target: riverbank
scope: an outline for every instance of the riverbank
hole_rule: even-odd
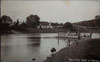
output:
[[[51,56],[53,57],[49,57],[43,62],[70,62],[74,60],[75,61],[76,60],[77,61],[78,59],[78,62],[83,61],[81,60],[87,61],[87,59],[92,59],[98,62],[100,61],[100,39],[87,39],[89,40],[85,39],[87,40],[80,40],[74,43],[70,46],[62,49],[58,52],[55,54]]]
[[[52,29],[50,28],[45,29],[41,29],[35,28],[36,29],[31,28],[26,30],[28,31],[26,32],[35,33],[54,33],[63,32],[67,32],[67,30],[62,28],[57,29],[59,28]]]
[[[16,31],[24,33],[59,33],[57,32],[62,33],[67,33],[69,31],[67,30],[63,28],[58,28],[60,29],[56,28],[52,29],[51,28],[43,29],[33,28],[35,29],[31,28],[28,28],[24,30],[14,30]],[[89,29],[88,31],[79,31],[82,33],[90,33]],[[92,32],[93,33],[100,33],[100,31],[98,30],[94,31],[93,29]],[[72,33],[76,33],[76,31],[70,31]]]
[[[26,30],[27,32],[32,33],[56,33],[60,32],[67,33],[69,31],[67,29],[61,28],[56,28],[50,29],[52,28],[42,29],[35,28],[33,29],[34,28],[30,28]],[[90,30],[85,30],[87,31],[81,30],[79,31],[82,33],[90,33]],[[92,30],[91,32],[95,33],[99,33],[100,31],[98,30]],[[73,30],[69,32],[73,33],[77,33],[76,32],[75,30]]]

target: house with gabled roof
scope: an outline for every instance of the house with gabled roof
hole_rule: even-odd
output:
[[[51,24],[52,23],[46,22],[40,22],[40,25],[37,27],[43,29],[53,28]]]

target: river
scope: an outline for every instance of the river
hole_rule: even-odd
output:
[[[6,34],[1,36],[1,62],[43,62],[46,58],[47,57],[51,55],[51,51],[50,53],[51,48],[55,47],[57,50],[58,51],[63,48],[68,46],[69,42],[68,44],[68,39],[64,38],[59,38],[61,39],[55,38],[53,38],[59,34],[55,33],[35,33],[33,34]],[[94,33],[92,37],[93,38],[100,38],[100,34],[96,33]],[[77,41],[77,39],[71,39],[72,43],[74,41]],[[34,61],[31,59],[35,58],[36,60]]]

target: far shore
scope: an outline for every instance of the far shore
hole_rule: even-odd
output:
[[[42,29],[34,28],[36,29],[28,28],[30,29],[22,30],[13,30],[16,31],[24,33],[67,33],[69,31],[67,30],[62,28],[58,29],[58,28],[53,29],[47,28],[49,29]],[[80,33],[90,33],[90,32],[88,29],[87,31],[81,30]],[[98,30],[92,30],[91,32],[94,33],[100,33],[100,31]],[[78,31],[70,31],[70,33],[76,33]]]
[[[59,28],[52,29],[48,28],[49,29],[43,29],[33,28],[35,29],[31,28],[27,28],[29,29],[19,30],[12,30],[9,32],[4,32],[6,33],[2,32],[0,33],[3,34],[26,34],[39,33],[68,33],[68,30],[64,29],[65,28],[61,28],[57,29]],[[90,32],[89,30],[85,31],[83,30],[84,31],[80,30],[80,33],[90,33]],[[92,30],[91,32],[93,33],[100,33],[100,31],[98,30]],[[78,31],[70,31],[70,33],[76,33]]]

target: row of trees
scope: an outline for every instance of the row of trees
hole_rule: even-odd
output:
[[[17,22],[15,22],[13,26],[12,26],[14,30],[26,31],[28,28],[37,28],[37,27],[40,23],[40,19],[38,15],[31,15],[26,18],[26,22],[23,21],[21,24],[17,18]]]
[[[1,28],[0,29],[0,33],[10,33],[12,29],[13,30],[24,30],[29,27],[35,28],[40,24],[40,20],[39,16],[35,15],[31,15],[26,18],[26,22],[20,23],[18,19],[17,20],[15,23],[11,18],[12,17],[10,17],[6,15],[2,15],[4,16],[0,17],[0,24]]]
[[[0,18],[1,32],[2,33],[10,33],[12,29],[13,30],[26,30],[28,28],[37,28],[40,24],[40,17],[37,15],[30,15],[26,18],[26,22],[23,21],[23,23],[20,23],[18,19],[17,20],[15,23],[9,16],[5,15],[4,15]],[[73,26],[70,22],[66,22],[63,26],[63,28],[73,28]]]

